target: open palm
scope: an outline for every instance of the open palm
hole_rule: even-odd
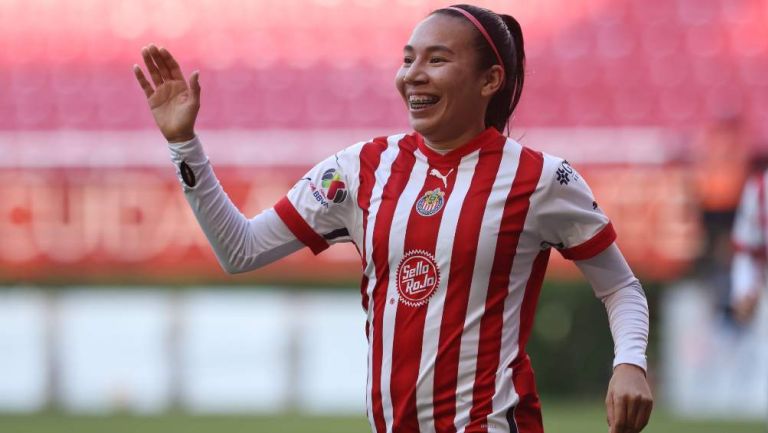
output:
[[[194,137],[194,126],[200,103],[200,95],[199,76],[198,72],[194,72],[187,83],[178,64],[171,54],[165,49],[151,45],[142,49],[142,56],[153,84],[146,79],[144,73],[138,65],[134,65],[134,73],[147,98],[150,109],[155,120],[162,133],[169,142],[178,142],[190,140]]]

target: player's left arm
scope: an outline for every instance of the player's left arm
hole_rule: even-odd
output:
[[[615,243],[617,235],[608,217],[603,213],[585,179],[563,159],[546,156],[537,206],[537,222],[543,246],[552,246],[558,249],[563,257],[575,262],[592,286],[597,296],[606,306],[615,347],[614,372],[608,388],[606,400],[607,418],[611,433],[635,433],[641,431],[649,421],[653,400],[646,377],[647,364],[645,355],[649,330],[649,311],[644,291]]]
[[[574,261],[592,286],[595,293],[605,304],[615,347],[614,369],[606,397],[607,419],[611,433],[633,433],[641,431],[648,423],[653,405],[653,397],[646,377],[647,363],[645,355],[648,341],[649,327],[649,312],[646,298],[642,286],[634,275],[615,243],[591,259]]]

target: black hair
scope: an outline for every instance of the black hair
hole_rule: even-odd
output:
[[[524,42],[521,27],[517,20],[510,15],[498,14],[490,10],[476,6],[464,4],[459,4],[451,6],[462,9],[474,16],[483,26],[495,45],[504,64],[502,65],[506,73],[502,87],[492,97],[487,108],[485,119],[486,128],[492,126],[503,133],[521,97],[524,82],[525,66]],[[483,70],[499,63],[496,55],[488,42],[479,30],[475,29],[476,35],[475,45],[479,55],[479,68]],[[448,8],[435,10],[432,14],[438,14],[457,17],[464,20],[468,19],[459,12]]]

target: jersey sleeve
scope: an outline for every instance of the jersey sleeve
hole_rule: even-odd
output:
[[[564,160],[546,155],[544,169],[542,173],[543,190],[541,201],[537,209],[537,218],[543,246],[551,246],[557,248],[563,257],[570,260],[585,260],[596,256],[616,241],[616,234],[610,221],[599,206],[584,178]]]
[[[223,189],[214,172],[213,168],[204,151],[200,139],[196,137],[189,141],[181,143],[168,143],[170,154],[186,199],[209,242],[222,268],[229,273],[238,273],[257,269],[303,248],[303,244],[293,235],[271,208],[249,219],[245,217],[230,199]]]
[[[273,208],[292,233],[317,255],[334,243],[351,241],[350,233],[354,223],[354,204],[356,195],[357,175],[359,163],[354,148],[349,148],[324,160],[309,170]]]

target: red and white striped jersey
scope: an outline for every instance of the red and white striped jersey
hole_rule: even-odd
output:
[[[541,432],[541,420],[532,371],[525,350],[551,246],[568,259],[588,259],[612,245],[616,235],[607,217],[601,211],[584,179],[564,160],[531,150],[489,128],[469,143],[444,155],[427,147],[418,133],[392,136],[354,145],[315,166],[274,208],[295,236],[317,253],[336,242],[353,241],[360,252],[363,266],[361,293],[367,317],[368,355],[367,407],[373,432]]]

